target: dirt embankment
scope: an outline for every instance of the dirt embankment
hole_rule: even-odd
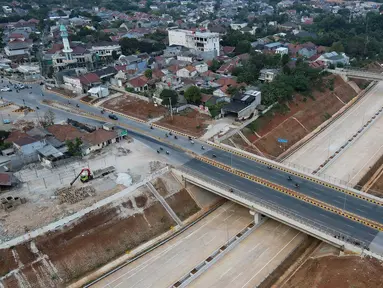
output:
[[[339,76],[330,76],[324,81],[326,84],[323,92],[317,91],[313,92],[312,98],[300,95],[296,95],[293,101],[287,104],[287,109],[281,110],[273,110],[256,120],[252,125],[258,136],[253,133],[247,128],[243,131],[247,138],[263,153],[272,157],[276,157],[282,153],[312,131],[322,123],[328,119],[354,97],[356,96],[356,92]],[[282,138],[289,141],[284,144],[278,143],[278,138]]]
[[[152,103],[147,102],[127,95],[123,95],[109,100],[103,103],[101,106],[124,114],[138,118],[143,120],[147,120],[161,116],[167,113],[167,109],[162,106],[156,106]]]
[[[326,257],[308,259],[304,265],[297,271],[283,287],[286,288],[301,288],[324,287],[348,288],[352,287],[363,288],[378,288],[383,287],[383,265],[378,260],[371,258],[363,258],[356,256],[336,257],[338,256],[324,256]]]
[[[163,207],[151,194],[147,189],[142,188],[134,193],[121,199],[118,203],[111,204],[90,213],[62,229],[37,238],[32,241],[6,249],[0,250],[0,286],[8,287],[60,287],[101,266],[124,253],[128,252],[143,243],[167,231],[176,224]],[[200,210],[186,190],[182,189],[167,198],[168,203],[183,220]]]
[[[189,134],[197,137],[202,136],[206,128],[211,120],[211,117],[205,114],[200,113],[192,109],[186,109],[177,114],[173,115],[173,117],[167,116],[155,123],[168,128],[174,130]]]

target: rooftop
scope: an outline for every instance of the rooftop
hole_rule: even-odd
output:
[[[117,137],[117,133],[114,131],[108,131],[103,129],[99,129],[95,131],[94,132],[87,134],[84,135],[83,140],[85,142],[88,144],[92,145],[96,145],[101,144],[108,141],[109,140],[115,139]]]
[[[63,125],[55,124],[48,127],[47,128],[48,131],[52,134],[59,140],[62,142],[64,142],[68,140],[71,141],[75,140],[77,138],[82,138],[85,134],[74,127],[70,125]]]

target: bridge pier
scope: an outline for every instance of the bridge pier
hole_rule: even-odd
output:
[[[257,223],[261,222],[262,218],[262,214],[252,210],[249,210],[249,213],[254,216],[254,224],[259,224]]]

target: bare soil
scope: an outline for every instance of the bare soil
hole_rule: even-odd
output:
[[[356,83],[359,88],[363,90],[364,89],[373,81],[366,80],[364,79],[352,78],[348,78],[352,81]]]
[[[160,106],[154,106],[154,104],[126,95],[124,95],[109,100],[103,103],[101,106],[118,112],[144,120],[148,120],[154,118],[164,115],[167,111],[166,107]]]
[[[257,133],[261,138],[245,130],[245,134],[251,142],[265,154],[269,155],[273,158],[278,156],[312,131],[321,124],[328,119],[354,97],[356,96],[356,92],[339,76],[330,76],[334,81],[334,88],[332,91],[326,87],[323,92],[318,91],[314,91],[312,97],[305,97],[301,95],[296,95],[293,101],[288,104],[288,111],[282,111],[273,110],[264,116],[257,119],[255,124]],[[288,139],[288,143],[282,144],[278,143],[278,138]]]
[[[181,189],[178,193],[174,194],[173,195],[166,198],[166,201],[179,218],[183,221],[189,217],[189,216],[194,214],[198,212],[200,209],[193,199],[192,198],[186,189]]]
[[[203,135],[207,126],[211,120],[211,119],[208,115],[200,113],[192,109],[186,109],[179,114],[173,115],[173,119],[171,116],[167,116],[155,123],[168,128],[177,131],[199,137]]]
[[[325,257],[309,259],[292,277],[283,287],[286,288],[330,288],[334,287],[339,288],[379,288],[383,287],[383,265],[378,260],[371,258],[361,258],[357,256],[346,256],[342,257],[332,256],[327,256]]]
[[[89,96],[85,96],[80,99],[80,100],[88,103],[92,101],[93,100],[95,99]]]
[[[29,242],[6,249],[0,249],[0,287],[63,287],[70,282],[103,265],[124,253],[129,253],[129,251],[169,230],[175,223],[160,203],[148,196],[145,189],[141,188],[135,192],[126,196],[114,203],[89,213],[75,222],[68,225],[64,228],[36,238],[33,242]],[[168,197],[167,201],[179,216],[183,220],[193,215],[199,208],[186,190],[182,190]]]

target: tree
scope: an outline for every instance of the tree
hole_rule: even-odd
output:
[[[219,69],[222,64],[221,62],[215,59],[213,59],[212,62],[211,67],[210,65],[209,70],[214,71],[212,72],[216,72]]]
[[[113,60],[117,60],[119,57],[118,53],[116,53],[118,52],[114,50],[113,52],[112,50],[112,56]]]
[[[153,78],[152,77],[152,70],[151,69],[147,69],[144,73],[144,76],[149,79]]]
[[[60,17],[65,16],[66,16],[66,13],[61,10],[57,10],[57,12],[56,12],[58,16],[62,16]]]
[[[68,140],[66,141],[66,145],[68,149],[68,153],[72,156],[80,156],[82,155],[81,148],[82,143],[83,143],[81,139],[77,137],[74,142]]]
[[[34,42],[35,42],[40,39],[39,35],[33,32],[32,31],[29,35],[29,38]]]
[[[173,106],[177,104],[178,102],[178,95],[176,91],[168,89],[164,89],[160,94],[160,98],[163,99],[162,104],[165,105],[169,105],[169,99],[171,99],[171,103]]]
[[[330,50],[333,51],[340,52],[344,52],[345,50],[344,46],[343,45],[339,40],[338,42],[334,42],[331,47]]]
[[[55,120],[55,115],[53,111],[49,109],[44,115],[43,118],[44,118],[44,122],[43,126],[45,127],[53,125]]]
[[[235,86],[231,86],[227,88],[226,92],[231,96],[235,95],[236,93],[240,91],[239,87]]]
[[[185,91],[184,96],[186,100],[190,103],[199,104],[201,100],[201,94],[200,89],[196,86],[191,86]]]
[[[290,58],[288,54],[284,54],[283,56],[282,54],[281,60],[282,66],[284,66],[289,62]]]
[[[238,42],[237,46],[236,44],[235,52],[237,55],[247,53],[249,53],[251,49],[251,44],[250,42],[246,40],[241,40],[243,41]]]

